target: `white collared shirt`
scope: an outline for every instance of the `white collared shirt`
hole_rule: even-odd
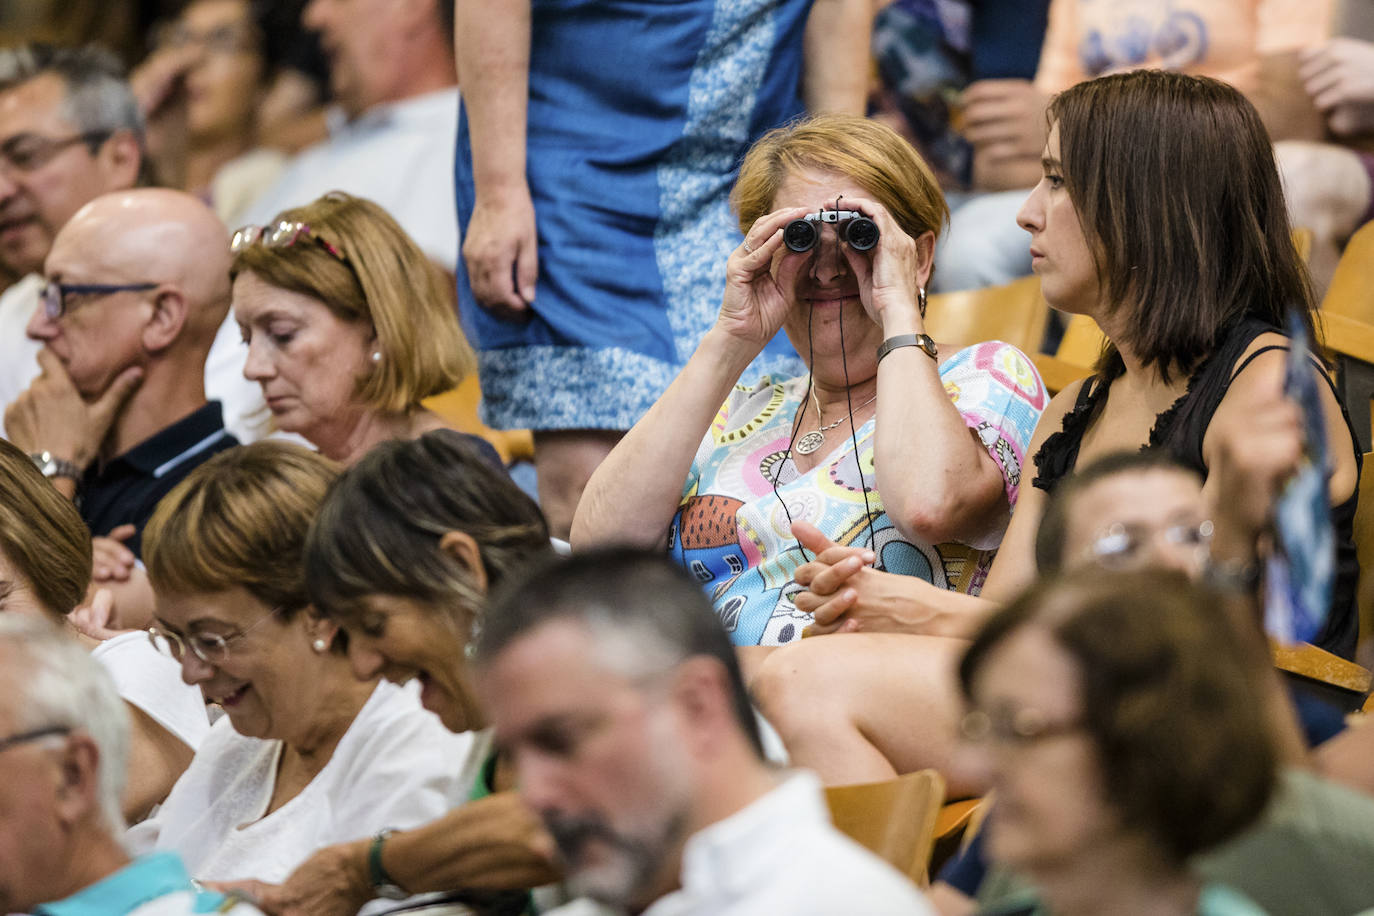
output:
[[[685,844],[680,888],[655,901],[642,916],[754,916],[772,914],[831,916],[840,913],[861,913],[867,916],[934,916],[935,911],[911,881],[831,826],[819,780],[809,772],[795,771],[770,792],[729,817],[693,834]],[[554,912],[561,916],[578,916],[607,911],[580,899]]]

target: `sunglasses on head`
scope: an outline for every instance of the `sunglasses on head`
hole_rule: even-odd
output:
[[[291,247],[303,239],[314,240],[330,254],[342,263],[348,264],[346,256],[334,245],[313,231],[308,224],[296,221],[282,220],[268,226],[250,225],[242,227],[233,234],[231,241],[231,254],[237,254],[254,245],[261,245],[269,248],[282,249]]]

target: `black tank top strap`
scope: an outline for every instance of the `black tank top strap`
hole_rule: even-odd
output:
[[[1048,436],[1034,457],[1036,473],[1032,485],[1049,493],[1060,480],[1074,469],[1082,439],[1088,427],[1102,404],[1110,384],[1098,376],[1092,376],[1085,381],[1080,388],[1073,407],[1063,418],[1061,429]]]
[[[1228,385],[1232,384],[1239,375],[1257,358],[1264,353],[1272,351],[1281,351],[1288,352],[1292,348],[1286,344],[1270,344],[1257,348],[1242,360],[1231,373]]]
[[[1201,452],[1204,435],[1217,408],[1227,393],[1234,374],[1232,369],[1256,337],[1269,332],[1283,333],[1276,328],[1257,319],[1247,318],[1232,328],[1215,351],[1194,370],[1185,393],[1168,409],[1158,416],[1148,442],[1150,448],[1165,448],[1178,460],[1206,477],[1206,466]]]

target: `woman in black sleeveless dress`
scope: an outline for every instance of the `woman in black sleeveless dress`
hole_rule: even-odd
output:
[[[932,708],[911,668],[893,663],[906,633],[968,639],[997,604],[1008,601],[1036,577],[1033,543],[1048,490],[1083,462],[1120,450],[1162,446],[1206,476],[1223,443],[1213,431],[1247,422],[1277,401],[1288,356],[1284,331],[1291,308],[1312,333],[1315,310],[1313,292],[1295,247],[1268,136],[1254,107],[1234,88],[1214,80],[1158,71],[1138,71],[1085,82],[1056,97],[1049,110],[1051,128],[1044,158],[1044,175],[1019,213],[1046,300],[1058,309],[1092,316],[1110,340],[1092,377],[1068,387],[1049,403],[1032,440],[1034,487],[1024,489],[980,599],[941,591],[924,583],[900,582],[863,565],[851,552],[810,537],[818,561],[799,569],[796,580],[811,587],[795,603],[816,616],[816,632],[873,633],[855,640],[817,640],[808,652],[778,653],[777,665],[760,670],[759,693],[785,695],[785,681],[803,682],[825,669],[847,701],[826,697],[825,721],[811,725],[832,740],[881,734]],[[1326,416],[1330,498],[1337,530],[1337,579],[1329,622],[1316,644],[1349,658],[1356,639],[1355,583],[1358,572],[1351,536],[1360,460],[1352,431],[1323,368],[1313,363]]]

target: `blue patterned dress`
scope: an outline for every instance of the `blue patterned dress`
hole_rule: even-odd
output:
[[[495,428],[628,429],[667,387],[719,312],[727,256],[742,241],[726,202],[739,160],[758,135],[801,114],[802,37],[812,0],[533,0],[527,136],[527,174],[537,219],[539,277],[531,321],[519,323],[496,318],[477,307],[460,257],[458,269],[459,304],[465,329],[479,349],[484,420]],[[474,203],[468,128],[465,116],[459,126],[456,183],[460,228],[466,233]],[[781,335],[754,364],[755,371],[797,372],[799,363]]]

